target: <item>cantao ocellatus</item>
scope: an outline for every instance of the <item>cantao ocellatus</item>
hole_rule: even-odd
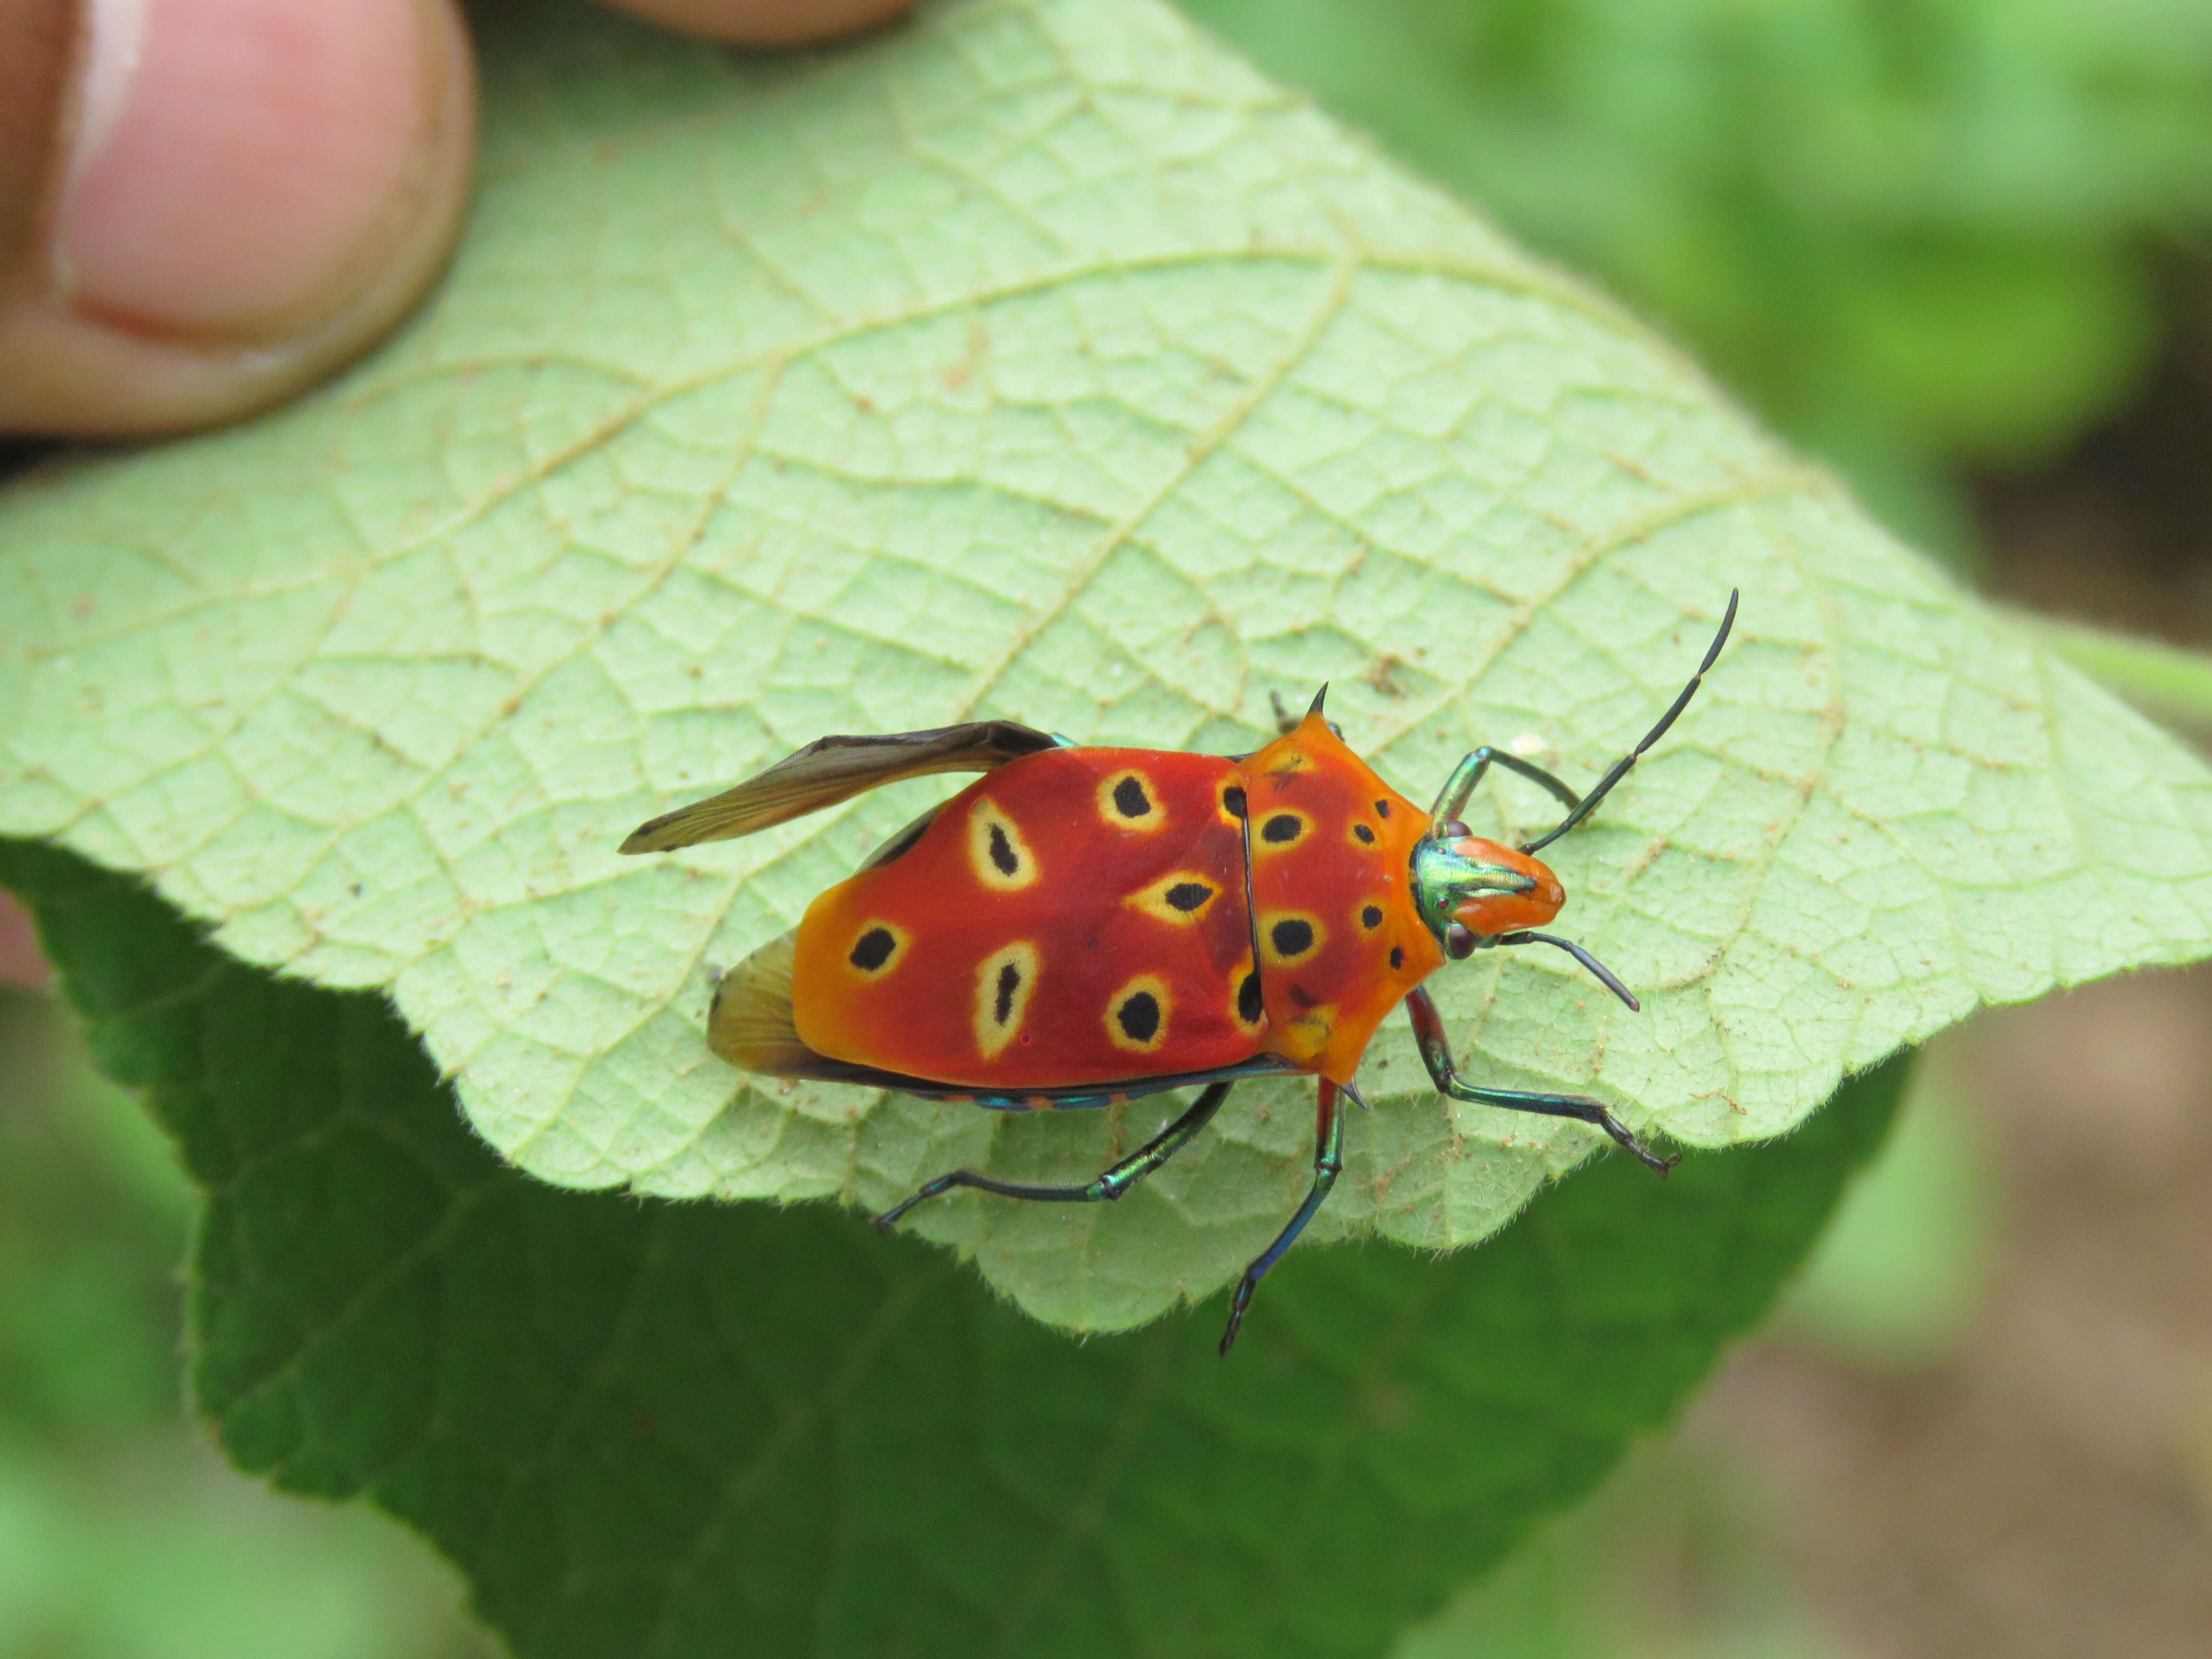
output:
[[[1543,944],[1566,951],[1632,1011],[1638,999],[1581,945],[1539,930],[1565,903],[1562,883],[1535,854],[1582,823],[1683,712],[1728,639],[1738,603],[1735,592],[1700,666],[1649,732],[1584,795],[1514,752],[1481,746],[1462,758],[1425,814],[1360,761],[1322,714],[1323,694],[1272,744],[1241,757],[1085,745],[1004,720],[890,735],[823,737],[737,787],[640,825],[620,850],[643,854],[751,834],[897,780],[952,770],[987,775],[913,822],[809,907],[797,929],[763,946],[721,979],[709,1016],[709,1046],[734,1066],[758,1074],[844,1082],[1000,1109],[1093,1108],[1164,1090],[1200,1086],[1195,1102],[1147,1143],[1083,1187],[1030,1186],[962,1169],[938,1177],[877,1220],[886,1230],[920,1201],[962,1186],[1017,1199],[1083,1203],[1117,1200],[1195,1138],[1240,1079],[1306,1072],[1318,1079],[1315,1170],[1307,1199],[1238,1283],[1220,1347],[1233,1344],[1254,1290],[1322,1205],[1342,1168],[1343,1113],[1361,1057],[1384,1015],[1404,1001],[1435,1087],[1453,1099],[1588,1122],[1661,1174],[1671,1168],[1595,1098],[1477,1085],[1461,1078],[1425,979],[1446,961],[1496,947]],[[1492,765],[1540,785],[1565,808],[1557,825],[1515,848],[1474,836],[1460,815]]]

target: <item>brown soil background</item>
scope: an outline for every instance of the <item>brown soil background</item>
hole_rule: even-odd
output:
[[[1883,1375],[1768,1339],[1737,1355],[1692,1413],[1683,1439],[1766,1472],[1777,1548],[1811,1598],[1832,1645],[1856,1659],[2197,1659],[2212,1654],[2212,970],[2135,975],[1979,1019],[1948,1040],[1968,1117],[1999,1178],[1997,1253],[1986,1295],[1950,1357],[1926,1369]],[[2212,276],[2182,301],[2173,346],[2148,392],[2130,412],[2047,471],[1978,485],[1993,595],[2050,613],[2212,649]]]

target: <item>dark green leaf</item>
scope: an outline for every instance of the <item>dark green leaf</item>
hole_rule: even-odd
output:
[[[550,1188],[505,1167],[469,1133],[413,1037],[380,998],[281,979],[222,955],[138,885],[46,847],[0,842],[0,877],[25,894],[108,1066],[143,1086],[209,1199],[191,1296],[198,1399],[235,1460],[302,1492],[367,1495],[418,1528],[470,1574],[483,1612],[526,1659],[588,1656],[1369,1655],[1607,1470],[1631,1436],[1663,1422],[1729,1341],[1759,1318],[1888,1120],[1903,1061],[1863,1077],[1788,1141],[1691,1156],[1668,1182],[1615,1157],[1550,1190],[1492,1244],[1439,1259],[1382,1246],[1297,1250],[1268,1283],[1234,1358],[1215,1358],[1218,1303],[1127,1335],[1073,1341],[1021,1317],[941,1254],[832,1209],[642,1200]]]

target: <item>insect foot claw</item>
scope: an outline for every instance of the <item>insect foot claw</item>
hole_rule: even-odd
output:
[[[915,1194],[872,1218],[872,1225],[879,1234],[889,1234],[907,1212],[930,1194],[926,1191]]]
[[[1662,1177],[1681,1159],[1680,1153],[1663,1158],[1651,1152],[1638,1137],[1610,1114],[1601,1109],[1601,1115],[1594,1121],[1615,1143]]]
[[[1237,1339],[1243,1320],[1249,1307],[1256,1282],[1249,1273],[1239,1285],[1232,1300],[1232,1305],[1225,1328],[1218,1343],[1218,1352],[1225,1358]]]

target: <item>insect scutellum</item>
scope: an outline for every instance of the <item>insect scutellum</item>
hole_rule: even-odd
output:
[[[1621,981],[1580,945],[1533,929],[1554,919],[1565,901],[1565,889],[1557,877],[1534,854],[1580,825],[1681,714],[1724,647],[1736,614],[1739,595],[1732,589],[1722,623],[1702,662],[1673,703],[1639,742],[1607,772],[1588,795],[1581,795],[1551,773],[1510,752],[1484,745],[1463,757],[1437,798],[1429,832],[1412,850],[1411,873],[1415,908],[1449,957],[1462,960],[1478,949],[1538,942],[1565,950],[1633,1012],[1641,1006]],[[1553,829],[1516,848],[1474,836],[1461,817],[1474,789],[1493,763],[1544,787],[1568,809]]]

